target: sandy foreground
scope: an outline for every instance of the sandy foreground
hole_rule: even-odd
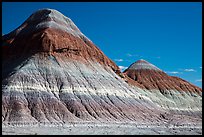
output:
[[[2,125],[2,134],[5,135],[161,135],[202,135],[202,125],[200,126],[182,125],[184,126],[167,126],[151,125],[143,124],[121,123],[114,123],[110,124],[102,123],[73,123],[75,124],[57,125],[46,125],[42,124],[32,125]]]

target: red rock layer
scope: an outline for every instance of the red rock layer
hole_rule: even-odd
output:
[[[128,69],[124,71],[125,72],[123,73],[136,82],[137,83],[132,82],[128,82],[133,85],[138,83],[142,86],[139,86],[149,90],[153,89],[157,89],[161,91],[170,90],[185,91],[187,92],[200,94],[201,91],[202,93],[202,89],[180,78],[167,75],[167,74],[162,71],[159,71],[147,69],[140,69],[136,70],[130,69]],[[130,81],[129,79],[128,81]]]
[[[98,62],[103,65],[108,66],[110,66],[114,71],[119,73],[120,71],[119,67],[112,61],[98,48],[90,41],[85,38],[79,38],[72,35],[66,32],[59,30],[51,28],[48,28],[28,35],[24,35],[18,34],[15,38],[11,37],[12,35],[8,37],[3,37],[3,40],[4,46],[2,46],[3,54],[3,60],[16,58],[22,56],[29,56],[29,55],[41,52],[46,52],[53,55],[56,54],[60,54],[61,57],[66,57],[74,59],[79,60],[79,61],[83,59],[90,60]],[[10,45],[9,47],[7,46]]]

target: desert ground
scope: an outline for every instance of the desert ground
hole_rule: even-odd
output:
[[[69,124],[65,124],[61,125],[57,124],[47,125],[47,124],[25,125],[2,125],[2,134],[5,135],[202,135],[202,125],[197,126],[193,125],[171,126],[173,125],[151,125],[147,124],[129,123],[110,123],[112,124],[106,123],[73,123]]]

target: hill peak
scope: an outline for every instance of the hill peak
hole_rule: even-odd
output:
[[[163,71],[154,65],[143,59],[141,59],[137,61],[131,65],[130,66],[128,69],[138,70],[139,69],[148,69],[152,70]]]
[[[44,8],[45,9],[40,9],[31,14],[25,22],[12,32],[5,37],[14,37],[20,35],[26,35],[30,34],[34,32],[37,32],[44,29],[51,28],[52,28],[66,32],[73,35],[73,36],[86,40],[90,41],[78,28],[71,19],[67,17],[58,11],[54,9]]]

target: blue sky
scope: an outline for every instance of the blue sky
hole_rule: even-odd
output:
[[[54,8],[73,20],[80,30],[89,38],[111,59],[119,66],[123,68],[127,67],[134,62],[140,59],[144,59],[155,65],[170,75],[177,76],[182,78],[202,88],[202,2],[174,2],[176,3],[168,2],[143,2],[82,2],[23,2],[2,2],[2,33],[6,34],[19,26],[35,11],[42,8]]]

